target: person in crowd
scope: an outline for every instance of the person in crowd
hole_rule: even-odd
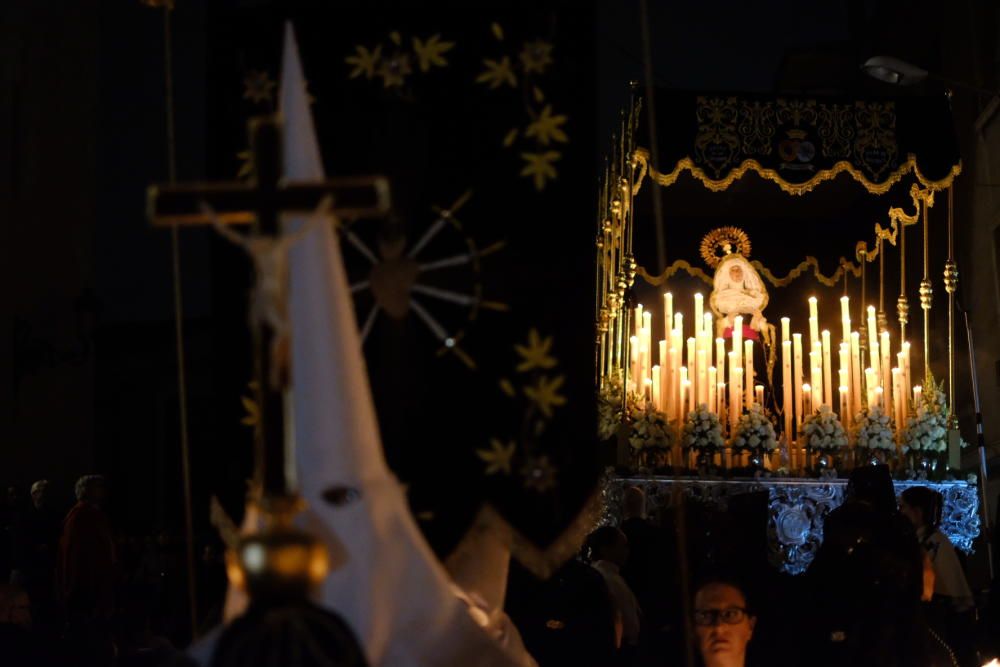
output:
[[[59,517],[49,507],[49,481],[43,479],[31,484],[31,504],[19,517],[14,532],[13,566],[10,581],[24,587],[32,601],[34,618],[43,625],[50,626],[53,612],[52,580],[60,527]]]
[[[693,605],[693,622],[699,655],[704,667],[744,667],[747,663],[748,646],[753,636],[757,618],[750,606],[743,588],[732,580],[720,577],[706,579],[696,589]]]
[[[32,607],[31,601],[26,591],[16,584],[0,583],[0,664],[21,667],[46,667],[50,665],[72,663],[56,661],[54,654],[33,628]]]
[[[603,578],[596,570],[577,558],[571,558],[547,579],[541,580],[535,577],[516,561],[510,563],[505,610],[521,634],[525,647],[541,667],[608,667],[615,664],[617,651],[615,632],[615,615],[612,602]]]
[[[104,621],[110,618],[114,608],[116,549],[110,522],[104,510],[107,494],[106,480],[100,475],[87,475],[78,480],[75,487],[77,501],[64,520],[59,545],[56,570],[56,587],[58,597],[69,617],[79,620]]]
[[[619,643],[623,664],[629,664],[638,647],[640,628],[641,611],[636,597],[621,574],[620,569],[629,557],[629,544],[626,536],[619,528],[612,526],[603,526],[591,533],[587,541],[592,566],[603,576],[613,603],[616,616],[616,622],[620,624],[620,639]]]
[[[933,571],[933,598],[927,609],[929,622],[942,634],[956,651],[962,664],[976,664],[974,631],[975,625],[974,599],[956,550],[948,538],[938,529],[943,503],[940,493],[922,485],[904,489],[900,499],[900,511],[914,526],[919,541],[932,565]]]
[[[826,517],[823,542],[803,582],[806,588],[797,618],[802,625],[792,635],[803,642],[794,653],[811,656],[810,664],[833,667],[944,667],[958,664],[949,645],[927,625],[920,608],[924,590],[924,558],[912,526],[898,511],[888,467],[881,465],[855,469],[848,484],[845,502]]]

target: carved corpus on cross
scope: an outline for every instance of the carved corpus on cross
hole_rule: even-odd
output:
[[[383,216],[389,209],[388,181],[382,176],[365,176],[331,179],[323,182],[287,183],[281,175],[282,155],[282,121],[277,115],[252,119],[248,124],[255,174],[251,182],[206,183],[150,186],[147,195],[148,216],[154,226],[189,225],[213,225],[225,238],[245,249],[254,264],[255,284],[251,297],[250,322],[253,340],[257,403],[260,409],[259,422],[255,437],[257,476],[263,487],[263,498],[271,503],[295,497],[294,462],[285,435],[285,394],[288,388],[290,355],[287,321],[288,250],[314,225],[335,216],[340,219]],[[283,233],[278,222],[282,213],[314,213],[311,221],[295,232]],[[233,231],[229,226],[250,225],[250,234],[244,235]]]

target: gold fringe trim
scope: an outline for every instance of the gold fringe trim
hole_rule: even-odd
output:
[[[840,267],[829,277],[824,275],[820,272],[819,263],[815,257],[808,256],[802,262],[783,277],[777,277],[766,267],[756,260],[750,262],[753,267],[772,285],[776,287],[786,287],[811,269],[813,275],[818,282],[830,287],[835,287],[843,277],[846,271],[855,277],[861,277],[861,267],[843,257],[839,259]],[[684,271],[693,277],[701,280],[710,286],[714,285],[713,278],[699,268],[693,266],[685,260],[676,260],[664,272],[657,276],[650,275],[643,266],[637,267],[637,275],[653,286],[660,286],[680,271]],[[859,242],[859,246],[865,243]]]
[[[753,171],[763,178],[774,182],[784,191],[793,195],[801,195],[811,191],[821,183],[833,179],[841,173],[848,173],[868,191],[873,194],[885,194],[908,173],[912,172],[920,183],[925,187],[933,190],[942,190],[950,187],[954,179],[962,170],[961,162],[953,166],[948,175],[942,179],[934,181],[926,178],[918,168],[915,155],[910,153],[905,162],[889,175],[885,181],[877,183],[870,181],[865,174],[847,161],[841,161],[834,164],[832,168],[818,171],[814,176],[804,183],[791,183],[784,179],[776,170],[765,167],[753,159],[746,159],[723,179],[713,179],[689,157],[679,160],[673,170],[668,173],[661,173],[649,166],[648,170],[649,176],[662,186],[674,185],[682,171],[688,171],[711,191],[724,191],[749,171]],[[637,148],[635,153],[638,160],[644,164],[648,164],[649,152],[644,148]]]

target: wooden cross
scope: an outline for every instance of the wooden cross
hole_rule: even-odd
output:
[[[280,214],[291,212],[312,213],[329,197],[335,205],[327,211],[342,219],[383,216],[389,209],[388,181],[382,176],[348,177],[313,183],[286,183],[281,174],[282,156],[282,122],[276,115],[252,119],[249,123],[250,142],[255,175],[251,182],[177,184],[149,186],[147,194],[147,214],[154,226],[223,224],[221,225],[251,225],[250,235],[239,241],[252,253],[255,242],[260,247],[270,239],[276,247],[282,239],[279,221]],[[286,469],[284,402],[289,355],[283,331],[278,331],[273,318],[265,318],[258,313],[251,318],[257,403],[260,408],[259,422],[255,437],[257,472],[266,498],[288,497],[295,494]],[[284,275],[270,276],[271,280],[284,280]],[[258,267],[258,289],[263,278]],[[253,313],[261,304],[255,303],[250,307]],[[284,253],[288,248],[282,247],[277,250]]]

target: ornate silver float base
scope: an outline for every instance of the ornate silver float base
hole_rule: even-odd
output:
[[[605,481],[602,523],[616,525],[620,522],[623,491],[627,486],[637,486],[646,493],[648,514],[655,516],[661,508],[668,507],[674,485],[680,485],[687,496],[726,509],[729,497],[763,489],[768,489],[770,515],[768,523],[769,558],[772,564],[783,572],[794,575],[803,573],[812,561],[823,539],[823,523],[826,516],[843,502],[847,480],[828,479],[816,480],[727,480],[675,479],[667,477],[623,477],[611,476]],[[895,481],[894,485],[897,496],[909,486],[928,486],[942,493],[944,502],[940,529],[959,550],[969,553],[980,530],[977,487],[963,482]]]

